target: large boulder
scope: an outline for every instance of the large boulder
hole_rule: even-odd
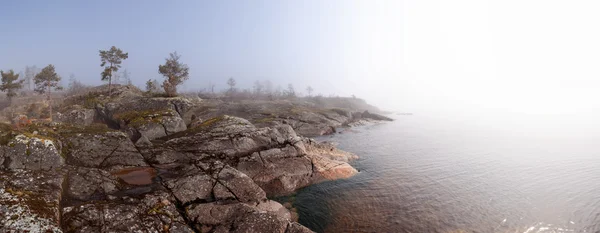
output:
[[[264,189],[268,191],[270,195],[285,195],[290,194],[299,188],[307,186],[313,182],[313,169],[311,159],[304,155],[299,153],[293,146],[288,146],[283,148],[274,148],[262,151],[256,152],[252,155],[243,159],[238,163],[237,168],[241,171],[247,174],[258,184]]]
[[[191,221],[200,226],[200,232],[244,232],[251,233],[274,232],[284,233],[287,232],[312,232],[307,228],[295,223],[290,222],[289,217],[289,212],[283,207],[270,201],[254,206],[242,203],[225,203],[219,202],[192,204],[185,209]]]
[[[194,105],[192,101],[183,97],[148,97],[140,90],[133,86],[125,85],[113,85],[109,93],[108,86],[102,86],[91,88],[88,93],[72,96],[65,99],[64,104],[58,108],[64,114],[57,114],[59,121],[80,124],[88,124],[91,119],[97,118],[98,121],[102,121],[114,128],[118,128],[122,129],[129,134],[130,138],[137,140],[142,136],[146,140],[150,140],[168,135],[185,130],[187,128],[182,116]],[[73,109],[73,105],[82,107]],[[90,110],[94,110],[93,114]]]
[[[191,107],[191,102],[183,97],[163,98],[150,98],[140,97],[125,102],[115,103],[111,103],[104,105],[100,112],[109,122],[119,125],[119,127],[130,131],[132,137],[137,140],[141,137],[150,140],[162,137],[186,130],[187,126],[181,115]]]
[[[72,107],[73,109],[66,111],[62,113],[57,112],[53,119],[57,122],[61,122],[79,125],[87,126],[92,124],[96,118],[96,109],[83,108],[78,105]]]
[[[2,157],[2,164],[5,168],[10,170],[23,169],[34,171],[55,169],[61,167],[64,163],[64,159],[61,155],[61,149],[54,139],[32,134],[19,134],[11,139],[7,139],[6,145],[0,145],[0,157]],[[10,135],[6,135],[3,137],[10,137]]]

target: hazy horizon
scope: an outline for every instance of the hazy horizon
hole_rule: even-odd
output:
[[[199,90],[207,87],[209,82],[215,83],[218,89],[224,89],[227,78],[234,77],[241,88],[250,88],[255,80],[269,80],[284,87],[291,82],[300,93],[309,85],[315,89],[314,94],[348,96],[355,95],[386,110],[433,114],[481,116],[513,116],[569,118],[573,116],[598,115],[595,88],[599,84],[600,70],[595,68],[600,62],[600,34],[594,30],[594,22],[600,21],[600,3],[592,1],[563,2],[559,1],[392,1],[284,1],[220,2],[182,1],[165,3],[157,1],[116,1],[94,2],[66,1],[23,1],[6,3],[0,21],[3,31],[0,35],[0,69],[22,71],[28,65],[45,66],[53,63],[64,80],[72,73],[83,83],[101,85],[98,50],[107,49],[114,45],[129,53],[130,57],[123,62],[123,69],[130,71],[134,85],[141,86],[150,78],[161,80],[156,68],[170,52],[176,51],[182,55],[182,61],[190,66],[190,79],[183,85],[182,90]]]

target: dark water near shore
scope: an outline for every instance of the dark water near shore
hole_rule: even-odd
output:
[[[398,116],[396,122],[373,125],[354,129],[354,133],[346,133],[320,139],[338,142],[340,148],[353,152],[362,157],[352,164],[360,170],[359,174],[350,179],[319,184],[301,190],[296,197],[295,205],[299,212],[301,223],[318,232],[600,232],[600,136],[599,131],[567,124],[535,127],[528,127],[515,124],[505,127],[490,123],[473,124],[468,122],[457,123],[444,122],[417,116]]]

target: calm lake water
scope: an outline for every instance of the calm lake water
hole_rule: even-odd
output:
[[[295,198],[295,205],[299,213],[301,223],[318,232],[600,232],[600,134],[579,122],[572,123],[550,122],[519,126],[518,120],[506,127],[491,122],[485,123],[474,121],[453,122],[418,116],[395,116],[397,121],[356,128],[349,132],[319,139],[337,142],[340,148],[358,154],[361,158],[352,163],[361,173],[350,179],[318,184],[301,190]]]

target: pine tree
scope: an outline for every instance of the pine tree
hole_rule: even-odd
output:
[[[159,65],[159,73],[165,77],[165,80],[162,85],[165,91],[168,96],[172,97],[177,95],[177,86],[181,84],[189,78],[189,67],[185,64],[181,63],[179,60],[181,56],[176,53],[178,52],[172,52],[169,57],[164,60],[166,60],[164,65]]]
[[[5,92],[9,101],[9,102],[13,103],[12,102],[13,97],[17,96],[17,92],[16,91],[22,88],[24,80],[18,80],[19,78],[19,74],[15,74],[13,70],[10,70],[7,72],[0,71],[1,79],[0,91]]]
[[[128,58],[128,53],[125,53],[120,49],[114,46],[112,46],[110,50],[99,50],[99,54],[101,58],[101,67],[105,68],[101,75],[103,81],[109,81],[109,97],[111,94],[111,90],[112,80],[114,76],[121,67],[122,61]]]
[[[51,64],[44,68],[34,77],[35,87],[34,91],[40,94],[45,94],[46,96],[49,108],[50,120],[52,120],[52,111],[51,94],[52,90],[59,90],[63,89],[59,85],[61,78],[55,71],[55,67]]]

